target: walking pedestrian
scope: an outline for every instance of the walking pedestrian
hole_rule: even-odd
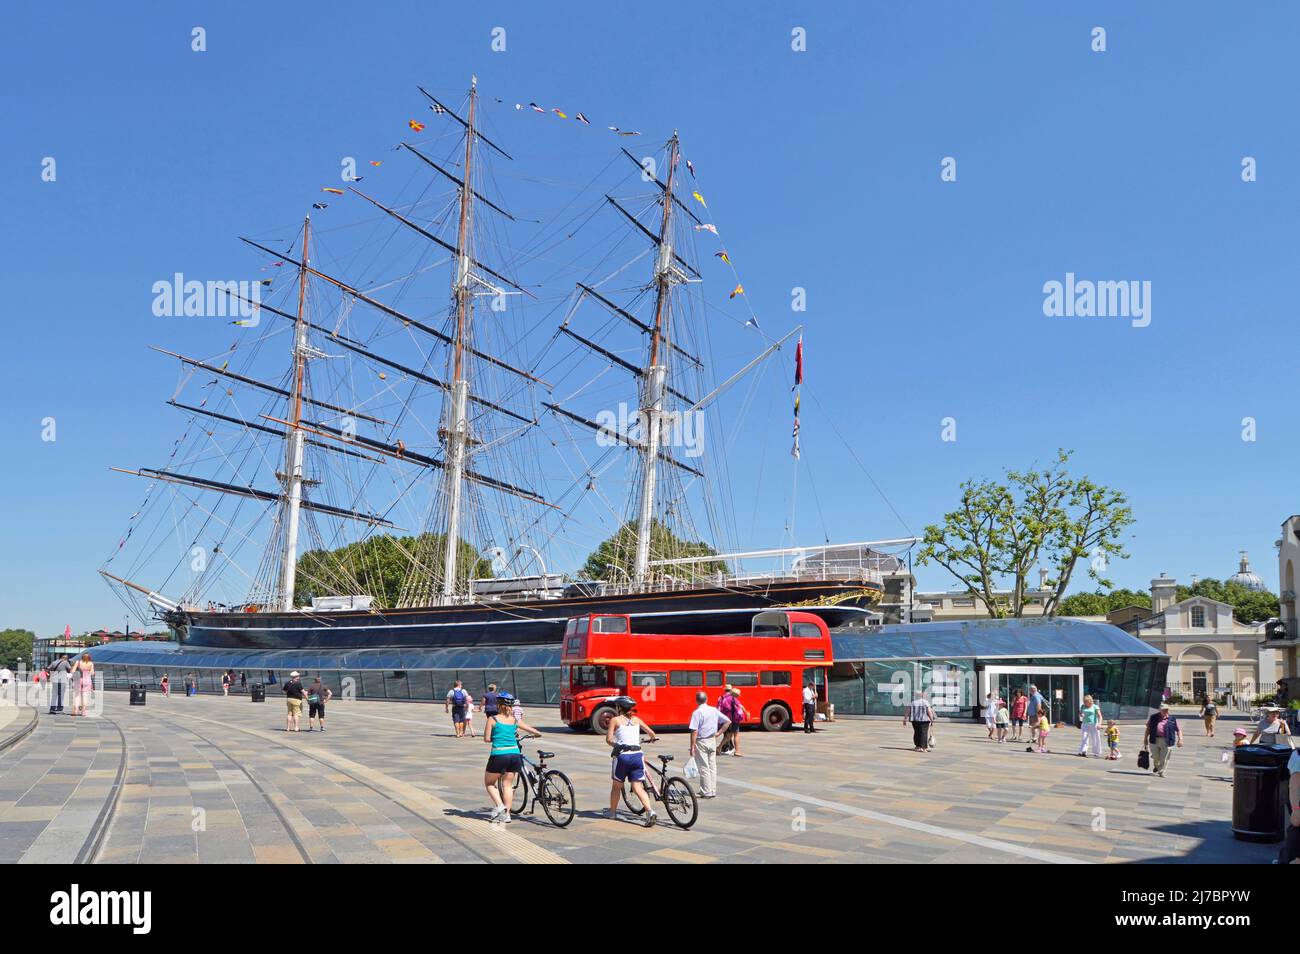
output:
[[[1167,701],[1161,703],[1159,710],[1148,719],[1145,729],[1143,751],[1150,751],[1152,761],[1151,768],[1156,776],[1163,777],[1165,772],[1172,747],[1182,747],[1183,741],[1181,730],[1177,720],[1172,714],[1170,705]]]
[[[1044,702],[1038,709],[1037,717],[1038,721],[1034,726],[1037,737],[1037,753],[1046,754],[1051,751],[1047,748],[1047,739],[1051,729],[1048,705]],[[1035,751],[1032,744],[1026,751]]]
[[[1004,700],[999,699],[997,713],[995,719],[997,730],[997,743],[1003,743],[1007,741],[1008,734],[1010,723],[1010,714]]]
[[[906,707],[903,718],[903,723],[912,725],[914,751],[921,752],[927,752],[929,748],[929,738],[931,726],[935,718],[933,709],[923,690],[917,690],[913,701]]]
[[[802,694],[802,702],[804,726],[804,733],[815,733],[816,703],[816,693],[811,682],[805,682]]]
[[[726,731],[730,723],[718,708],[709,705],[707,694],[700,690],[696,695],[697,707],[689,718],[690,740],[689,756],[694,759],[699,771],[699,793],[701,798],[716,798],[717,764],[716,760],[718,736]]]
[[[743,757],[739,750],[739,737],[741,725],[746,720],[746,711],[741,701],[741,689],[732,686],[723,697],[717,708],[729,722],[725,735],[721,751],[728,753],[735,757]]]
[[[1218,713],[1217,709],[1217,705],[1214,699],[1207,695],[1204,699],[1200,712],[1203,722],[1206,736],[1210,737],[1214,737],[1215,733],[1215,725]]]
[[[290,673],[289,681],[285,683],[282,690],[286,697],[287,706],[286,723],[286,732],[301,732],[300,722],[305,694],[305,689],[300,680],[300,673],[295,670]]]
[[[1094,758],[1101,758],[1101,740],[1100,736],[1101,710],[1090,694],[1085,694],[1079,713],[1080,718],[1081,734],[1079,749],[1076,755],[1087,758],[1086,749],[1090,749]]]
[[[496,683],[489,683],[481,701],[482,711],[486,717],[496,715],[499,709],[498,696],[498,687]]]
[[[83,653],[81,657],[76,663],[71,674],[73,693],[73,715],[85,716],[87,704],[93,691],[94,665],[89,653]]]
[[[168,673],[164,673],[161,678],[159,683],[160,689],[164,697],[165,698],[169,698],[170,688],[170,682]]]
[[[466,709],[470,701],[470,694],[464,689],[462,680],[456,679],[445,697],[445,712],[451,713],[455,737],[464,738]]]
[[[611,747],[612,761],[610,802],[606,818],[617,819],[617,808],[625,783],[630,782],[634,793],[644,810],[643,818],[645,827],[652,827],[658,819],[645,789],[645,770],[640,738],[642,728],[648,733],[650,743],[659,740],[654,730],[637,715],[635,700],[625,695],[612,700],[617,714],[610,719],[605,742]]]
[[[1263,707],[1263,716],[1250,740],[1251,745],[1260,742],[1264,744],[1285,745],[1292,745],[1289,727],[1286,722],[1281,718],[1282,708],[1275,705]]]
[[[232,670],[227,670],[222,674],[221,681],[223,697],[228,697],[233,675]]]
[[[1016,688],[1013,693],[1013,697],[1010,709],[1010,713],[1013,729],[1012,741],[1017,742],[1023,741],[1023,732],[1027,715],[1028,698],[1022,689]]]
[[[515,777],[522,767],[522,752],[518,743],[518,733],[521,731],[534,738],[541,738],[542,732],[514,719],[511,709],[498,707],[498,712],[487,718],[483,735],[484,741],[491,746],[484,777],[485,788],[494,806],[489,821],[509,824],[512,805]],[[498,698],[504,702],[514,701],[510,693],[500,693]]]
[[[318,674],[307,690],[307,700],[309,708],[308,715],[308,732],[313,731],[312,725],[313,719],[317,720],[319,731],[325,732],[325,704],[332,696],[332,690],[322,684],[321,678]]]
[[[1028,700],[1026,711],[1031,733],[1031,742],[1037,741],[1038,726],[1040,722],[1039,711],[1047,702],[1035,685],[1031,684],[1028,688]]]
[[[64,695],[68,684],[71,665],[67,655],[61,655],[56,661],[53,668],[53,680],[51,702],[48,714],[57,714],[64,712]]]
[[[1108,721],[1106,729],[1106,738],[1108,749],[1108,760],[1117,760],[1121,757],[1121,753],[1119,749],[1120,729],[1117,723],[1113,719]]]
[[[240,671],[240,687],[241,691],[246,689],[247,683],[247,671]]]
[[[472,698],[465,708],[464,730],[467,737],[474,738],[474,733],[472,727],[472,720],[475,709],[475,705]]]
[[[997,712],[1000,706],[1000,700],[994,692],[990,691],[986,695],[983,710],[984,720],[986,727],[988,740],[994,741],[997,727]]]
[[[1277,862],[1281,864],[1293,864],[1300,863],[1300,750],[1294,750],[1290,756],[1287,767],[1290,774],[1288,786],[1288,806],[1290,810],[1282,848]]]

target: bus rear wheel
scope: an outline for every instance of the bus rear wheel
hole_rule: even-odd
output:
[[[590,719],[589,724],[592,731],[602,736],[606,735],[611,720],[616,714],[613,706],[599,706],[593,713]]]
[[[783,731],[791,725],[791,714],[785,706],[778,702],[772,702],[763,707],[760,718],[760,724],[765,731]]]

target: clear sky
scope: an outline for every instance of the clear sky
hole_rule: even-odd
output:
[[[140,499],[141,484],[107,468],[161,464],[181,426],[167,407],[176,371],[145,345],[173,346],[174,330],[150,313],[152,283],[177,271],[224,274],[253,262],[235,238],[297,223],[343,155],[363,156],[400,138],[406,118],[424,109],[415,85],[461,90],[475,72],[486,97],[564,106],[659,139],[678,127],[766,328],[807,324],[802,464],[795,533],[801,544],[889,537],[920,530],[954,504],[960,480],[1047,461],[1059,446],[1076,450],[1076,468],[1129,493],[1138,522],[1114,582],[1144,589],[1151,576],[1228,576],[1242,547],[1272,589],[1278,588],[1274,542],[1282,519],[1299,509],[1296,404],[1300,134],[1296,4],[940,2],[793,5],[760,3],[642,4],[240,2],[49,3],[12,6],[0,42],[3,329],[0,357],[0,527],[0,625],[50,631],[122,626],[123,609],[96,575]],[[1070,272],[1082,279],[1151,282],[1151,322],[1043,315],[1043,285]],[[791,495],[789,458],[759,484],[735,487],[738,514],[763,514],[742,546],[780,544]],[[789,446],[788,384],[773,383],[772,445]],[[504,110],[494,122],[527,157],[523,117]],[[807,289],[807,313],[791,314],[791,288]],[[942,571],[922,571],[921,586],[947,588]],[[207,52],[191,51],[193,27],[206,29]],[[1242,182],[1243,157],[1257,160],[1257,182]],[[956,182],[941,181],[943,157],[956,158]],[[57,180],[41,181],[43,158],[56,159]],[[1093,27],[1106,28],[1106,52],[1093,52]],[[806,29],[806,52],[791,50],[793,28]],[[941,440],[943,418],[956,418],[956,441]],[[491,50],[493,27],[505,28],[506,51]],[[885,492],[873,489],[836,428]],[[57,440],[41,440],[45,417],[56,419]],[[1241,439],[1245,417],[1256,420],[1257,440]],[[745,480],[744,447],[730,469]]]

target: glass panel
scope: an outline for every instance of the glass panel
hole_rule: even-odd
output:
[[[427,670],[407,670],[407,678],[409,698],[421,700],[431,700],[435,698],[433,689],[432,672]]]
[[[699,687],[704,685],[702,672],[690,670],[674,670],[669,672],[669,685],[675,687]]]
[[[631,684],[633,688],[641,688],[653,686],[662,687],[667,685],[667,671],[653,671],[641,670],[631,672]]]
[[[406,671],[386,671],[385,676],[385,698],[404,700],[411,698]]]
[[[546,701],[546,693],[543,678],[543,669],[519,669],[514,671],[515,694],[522,704],[529,705],[543,705]]]
[[[791,686],[791,671],[763,671],[761,674],[761,684],[765,686]]]
[[[724,685],[724,675],[722,671],[707,671],[705,677],[707,686],[718,687]]]
[[[736,672],[728,671],[726,677],[726,681],[732,685],[741,687],[754,686],[758,685],[758,672]]]

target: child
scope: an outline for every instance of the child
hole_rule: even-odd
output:
[[[1234,730],[1234,748],[1246,745],[1248,741],[1248,733],[1246,729],[1242,728],[1238,728]]]
[[[472,717],[475,707],[472,701],[466,705],[465,716],[465,734],[470,737],[474,736],[472,729]]]
[[[169,698],[170,687],[170,683],[168,674],[165,674],[161,677],[160,684],[161,691],[165,698]]]
[[[1051,752],[1046,746],[1046,741],[1051,729],[1051,725],[1048,713],[1048,707],[1045,705],[1040,707],[1038,716],[1039,720],[1038,725],[1038,746],[1037,751],[1042,754]]]
[[[513,702],[512,707],[512,716],[517,721],[522,721],[523,717],[523,710],[520,702],[517,697]]]
[[[1007,741],[1007,735],[1010,722],[1010,713],[1003,700],[999,700],[999,706],[996,713],[995,719],[997,730],[997,741],[1000,743]]]
[[[1105,733],[1109,752],[1107,756],[1109,760],[1117,760],[1122,756],[1118,747],[1120,735],[1120,730],[1114,719],[1107,721]]]

